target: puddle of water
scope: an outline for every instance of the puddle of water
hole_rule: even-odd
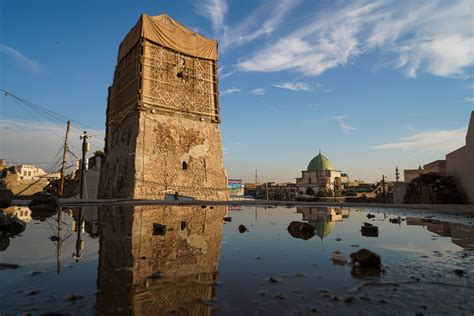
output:
[[[19,218],[26,223],[25,231],[1,229],[0,241],[0,314],[7,314],[55,312],[147,315],[159,312],[197,315],[206,314],[310,314],[316,312],[328,314],[352,313],[375,314],[454,313],[471,315],[474,311],[474,231],[467,219],[461,218],[451,221],[441,221],[396,211],[330,208],[277,208],[206,206],[129,206],[125,207],[88,207],[83,209],[62,210],[60,226],[55,212],[37,213],[23,207],[5,209],[0,220]],[[351,254],[363,248],[380,255],[382,263],[381,270],[362,275],[350,264]],[[288,232],[287,227],[294,221],[310,224],[311,230]],[[364,229],[364,222],[373,225],[377,229]]]

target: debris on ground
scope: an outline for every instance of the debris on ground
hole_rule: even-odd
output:
[[[338,265],[345,265],[345,264],[347,261],[344,257],[339,251],[334,251],[331,256],[331,260],[333,261],[333,264]]]
[[[351,261],[353,266],[351,274],[355,277],[379,276],[382,271],[381,266],[381,259],[379,255],[366,249],[361,249],[356,252],[351,254]]]
[[[304,239],[302,240],[307,240],[311,238],[315,235],[315,227],[309,223],[296,221],[292,221],[289,225],[287,229],[290,234],[293,238]]]
[[[238,230],[240,233],[244,233],[248,231],[245,225],[241,224],[240,226],[239,224]]]
[[[378,227],[371,224],[365,222],[363,226],[361,228],[361,235],[367,237],[378,237]]]
[[[400,224],[401,222],[401,217],[396,217],[398,218],[391,218],[390,217],[389,222],[395,224]]]
[[[367,218],[370,219],[377,217],[376,216],[370,213],[368,215],[367,213]]]
[[[270,277],[269,280],[269,282],[273,283],[277,283],[281,281],[279,279],[274,277]]]
[[[59,241],[61,238],[58,236],[54,235],[49,238],[49,239],[54,242],[57,241]]]
[[[5,269],[16,269],[20,267],[18,264],[1,263],[0,264],[0,270]]]
[[[73,303],[74,303],[79,300],[83,298],[83,296],[78,294],[71,294],[67,296],[66,295],[65,300],[70,301]]]

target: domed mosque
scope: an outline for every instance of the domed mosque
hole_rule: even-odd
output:
[[[341,171],[334,168],[330,160],[319,151],[319,154],[310,161],[306,171],[302,171],[302,178],[296,178],[296,185],[299,194],[310,195],[326,194],[329,192],[334,192],[342,189],[341,178]]]

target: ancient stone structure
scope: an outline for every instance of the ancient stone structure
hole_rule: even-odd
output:
[[[207,39],[178,23],[166,15],[153,16],[143,15],[120,44],[113,84],[109,89],[107,113],[105,152],[106,156],[101,175],[99,198],[146,198],[161,199],[168,193],[210,200],[227,199],[226,184],[226,175],[223,163],[219,125],[220,121],[218,98],[217,59],[217,41]]]
[[[226,207],[176,206],[148,206],[130,207],[102,208],[99,213],[101,228],[99,255],[97,310],[98,314],[157,315],[173,313],[179,315],[211,315],[211,307],[203,302],[214,299],[223,223],[223,218],[227,211]]]

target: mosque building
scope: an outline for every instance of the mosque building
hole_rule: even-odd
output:
[[[302,170],[302,178],[296,178],[296,185],[299,194],[310,195],[324,195],[330,192],[339,192],[342,190],[341,175],[341,171],[334,168],[330,160],[325,156],[320,151],[318,155],[313,158],[308,165],[307,170]]]

